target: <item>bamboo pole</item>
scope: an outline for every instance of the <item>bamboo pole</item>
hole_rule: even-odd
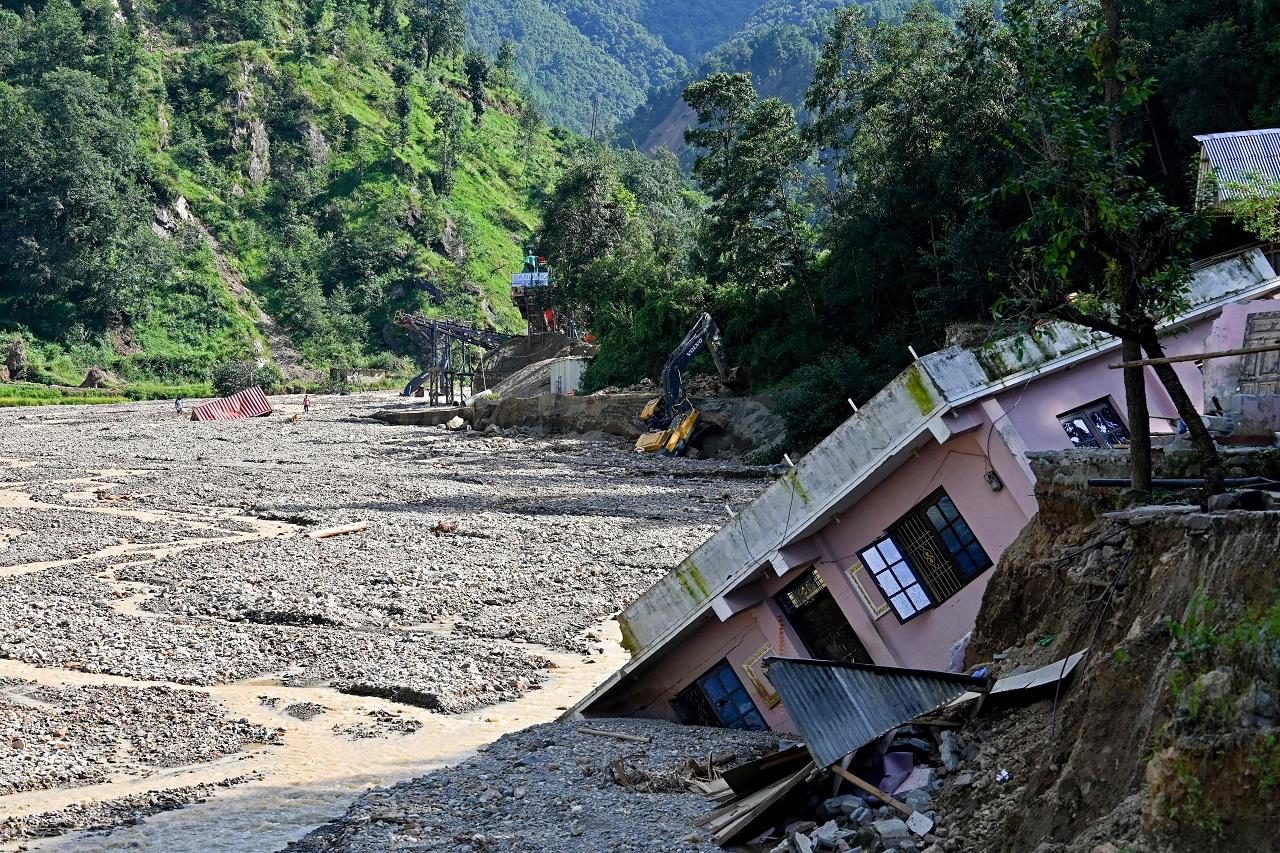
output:
[[[1270,345],[1215,352],[1167,357],[1162,358],[1123,362],[1109,365],[1109,369],[1122,369],[1130,367],[1140,367],[1208,360],[1280,351],[1280,342]]]
[[[913,813],[912,809],[882,790],[849,772],[838,764],[831,766],[831,771],[845,780],[880,800],[909,818]]]

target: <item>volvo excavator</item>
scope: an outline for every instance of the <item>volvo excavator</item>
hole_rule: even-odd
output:
[[[707,347],[722,382],[731,389],[740,390],[747,388],[745,370],[729,367],[718,327],[710,315],[703,313],[667,361],[662,374],[663,396],[649,401],[639,416],[648,431],[637,440],[636,451],[669,456],[681,456],[694,446],[706,425],[700,425],[701,413],[685,393],[683,373],[703,345]]]

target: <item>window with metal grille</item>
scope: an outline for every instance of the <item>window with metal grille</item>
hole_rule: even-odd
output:
[[[870,656],[818,571],[812,568],[774,598],[811,655],[819,659],[856,663],[872,663]]]
[[[901,622],[907,622],[934,604],[916,574],[891,537],[886,537],[858,554],[864,565]]]
[[[1070,413],[1058,416],[1059,422],[1075,447],[1118,449],[1127,448],[1130,441],[1130,435],[1125,425],[1108,399],[1103,399]]]
[[[697,725],[759,731],[767,730],[768,726],[730,664],[725,659],[677,694],[671,702],[679,722],[689,725]]]
[[[901,623],[909,621],[924,611],[952,597],[993,563],[945,490],[940,490],[891,527],[889,535],[861,553],[860,557]]]

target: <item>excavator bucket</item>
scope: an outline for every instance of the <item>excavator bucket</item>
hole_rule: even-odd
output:
[[[743,367],[734,367],[727,370],[722,380],[722,384],[731,390],[738,392],[745,392],[750,390],[750,380],[747,368]]]
[[[649,401],[641,411],[640,416],[640,421],[647,421],[655,416],[661,402],[660,398],[654,398]]]

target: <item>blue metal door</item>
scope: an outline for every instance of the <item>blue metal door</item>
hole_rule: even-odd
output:
[[[705,695],[718,719],[724,727],[749,730],[766,730],[767,726],[742,683],[728,662],[724,661],[698,680],[697,684]]]

